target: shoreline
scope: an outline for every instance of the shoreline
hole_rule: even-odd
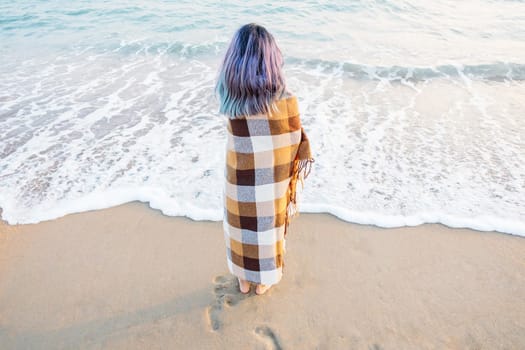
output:
[[[525,223],[488,216],[484,216],[485,221],[480,222],[479,217],[463,218],[458,218],[448,215],[439,215],[423,214],[407,216],[395,215],[382,215],[372,212],[357,212],[329,206],[313,206],[308,203],[300,203],[299,209],[301,214],[314,215],[328,215],[351,225],[373,226],[380,229],[392,229],[437,224],[453,229],[464,229],[489,233],[493,232],[525,238]],[[196,222],[222,222],[222,219],[206,210],[207,217],[211,215],[214,219],[209,219],[202,214],[190,216],[178,213],[179,209],[174,214],[167,213],[159,206],[154,204],[149,200],[130,199],[125,201],[111,201],[104,206],[98,207],[83,207],[77,204],[72,206],[76,209],[71,212],[54,211],[50,219],[37,219],[36,222],[10,224],[3,217],[3,209],[0,205],[0,222],[10,226],[38,224],[59,219],[69,215],[81,214],[87,212],[105,210],[131,203],[140,203],[152,210],[159,211],[163,216],[174,218],[187,218]],[[97,198],[87,196],[92,201]],[[493,228],[496,226],[506,228],[502,229]],[[430,219],[437,216],[439,220]],[[495,226],[495,222],[500,223]]]
[[[393,348],[416,349],[451,348],[519,348],[525,346],[525,243],[523,237],[503,233],[451,228],[437,224],[387,229],[345,222],[329,214],[300,214],[290,225],[283,280],[262,296],[255,296],[254,289],[246,296],[238,293],[236,280],[228,273],[221,222],[196,221],[183,217],[169,217],[141,202],[133,202],[115,207],[79,213],[36,224],[12,225],[0,222],[0,342],[10,348],[44,347],[57,348],[142,348],[146,347],[243,348]]]

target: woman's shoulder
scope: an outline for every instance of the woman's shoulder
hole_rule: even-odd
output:
[[[288,105],[296,105],[297,103],[297,97],[293,93],[288,90],[285,90],[285,91],[281,93],[277,99],[275,101],[278,106],[282,106],[284,107]]]
[[[287,90],[280,94],[279,98],[276,99],[272,109],[268,114],[267,117],[271,119],[277,119],[288,118],[291,116],[297,116],[299,113],[297,98],[294,94]]]

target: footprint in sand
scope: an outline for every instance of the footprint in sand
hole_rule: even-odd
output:
[[[282,350],[282,347],[275,333],[272,329],[267,326],[257,326],[254,331],[259,337],[260,339],[266,343],[266,348],[269,350]]]
[[[220,329],[222,325],[221,318],[221,314],[225,306],[228,307],[234,306],[251,295],[253,295],[253,292],[246,294],[240,292],[237,278],[232,275],[222,275],[214,278],[214,300],[207,310],[210,325],[213,331],[216,331]]]

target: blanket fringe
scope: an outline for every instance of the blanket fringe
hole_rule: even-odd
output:
[[[287,209],[287,214],[285,232],[286,236],[287,228],[292,219],[299,214],[298,210],[297,199],[296,194],[297,182],[301,182],[301,189],[304,189],[304,180],[307,178],[311,171],[314,160],[312,157],[307,159],[298,159],[294,160],[293,169],[292,175],[289,188],[289,203]]]

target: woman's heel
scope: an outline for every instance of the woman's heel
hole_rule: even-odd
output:
[[[273,286],[271,285],[258,284],[256,287],[256,294],[261,295],[265,293],[267,291]]]
[[[239,290],[240,288],[241,293],[245,294],[249,293],[250,289],[250,285],[251,286],[249,282],[245,280],[238,278],[239,286]]]

